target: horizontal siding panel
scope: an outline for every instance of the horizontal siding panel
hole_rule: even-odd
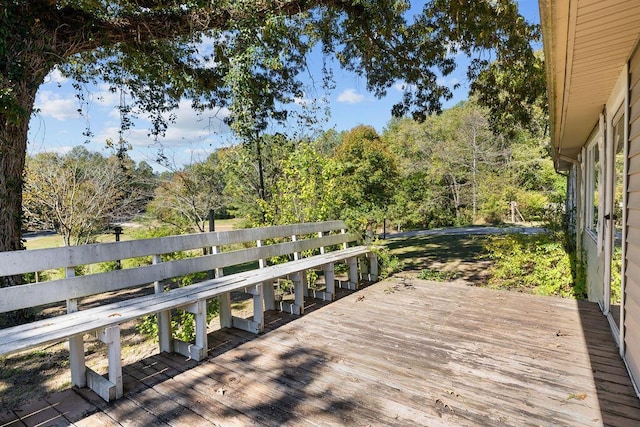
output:
[[[627,200],[628,208],[633,209],[640,209],[640,193],[638,192],[630,192],[629,194],[628,192]]]
[[[628,163],[628,173],[629,175],[640,174],[640,155],[633,155],[635,156],[629,158]]]
[[[631,269],[628,264],[625,274],[627,281],[625,282],[625,305],[629,307],[626,303],[633,304],[637,305],[640,309],[640,282],[636,279],[640,273],[640,268],[637,266],[633,266]],[[640,316],[640,313],[637,314]],[[640,320],[640,317],[637,318]]]
[[[633,228],[638,229],[640,229],[640,212],[633,210],[629,211],[628,210],[628,215],[626,225],[627,223],[628,230]]]
[[[604,2],[600,0],[589,2],[581,2],[577,12],[578,17],[596,14],[602,14],[612,10],[628,9],[635,6],[635,2],[628,0],[620,0]]]
[[[635,246],[640,246],[640,229],[634,228],[628,228],[627,231],[627,244],[631,244]],[[633,260],[630,253],[628,253],[628,257]]]
[[[574,37],[578,40],[597,37],[599,35],[606,34],[612,28],[620,29],[619,33],[626,31],[633,31],[635,25],[637,27],[640,17],[637,6],[623,11],[623,13],[617,13],[605,15],[591,15],[593,19],[587,19],[587,17],[577,18],[576,25],[577,29]]]
[[[629,176],[628,181],[628,185],[627,189],[628,193],[631,193],[640,192],[640,173],[638,173],[633,175]]]

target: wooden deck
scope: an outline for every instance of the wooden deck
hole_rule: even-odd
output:
[[[0,425],[77,425],[81,426],[222,425],[347,425],[351,426],[406,425],[450,426],[455,425],[620,425],[640,425],[640,404],[612,340],[606,321],[594,304],[449,284],[394,278],[350,294],[328,305],[324,303],[299,318],[271,313],[268,331],[260,337],[231,329],[211,333],[209,359],[197,364],[181,356],[161,354],[125,367],[125,398],[108,405],[88,390],[67,390],[13,412],[0,413]]]

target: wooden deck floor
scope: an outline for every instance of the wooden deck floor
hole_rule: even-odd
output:
[[[199,364],[175,355],[160,354],[125,367],[125,398],[108,405],[87,390],[67,390],[15,412],[0,412],[0,425],[77,425],[81,426],[222,425],[347,425],[351,426],[406,425],[450,426],[455,425],[640,425],[640,401],[635,394],[603,316],[594,304],[449,284],[393,279],[372,285],[328,305],[322,304],[298,319],[271,313],[269,331],[258,338],[236,330],[217,331],[210,336],[210,358]]]

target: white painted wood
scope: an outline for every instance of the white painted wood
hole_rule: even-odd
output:
[[[259,261],[259,268],[264,268],[266,265],[266,260],[263,258],[261,258],[257,261]],[[260,240],[256,240],[256,247],[262,247],[262,241]]]
[[[69,359],[71,379],[72,385],[79,387],[85,387],[87,383],[85,358],[83,334],[79,334],[69,338],[68,343]],[[78,299],[68,299],[66,303],[67,307],[67,313],[78,312]],[[75,277],[75,269],[71,267],[67,267],[65,270],[65,277]]]
[[[192,343],[188,343],[178,339],[174,339],[173,343],[174,351],[179,354],[191,359],[198,361],[202,360],[202,355],[206,353],[206,349]]]
[[[121,323],[141,316],[175,308],[206,298],[212,298],[221,294],[280,277],[284,277],[295,272],[318,267],[322,265],[365,254],[370,250],[366,247],[360,246],[303,259],[273,266],[260,270],[253,270],[217,279],[208,280],[160,294],[155,294],[101,306],[66,315],[0,330],[0,355],[29,348],[41,344],[59,341],[84,331],[91,331],[108,325]]]
[[[293,256],[294,260],[299,260],[300,258],[300,253],[298,252],[293,252]],[[296,236],[295,234],[291,236],[291,241],[293,242],[297,242],[297,234]]]
[[[334,297],[333,263],[347,259],[352,263],[370,251],[366,246],[360,246],[329,252],[321,249],[322,254],[273,266],[262,263],[261,269],[248,271],[225,277],[222,269],[226,266],[340,244],[347,245],[358,237],[344,232],[337,234],[325,234],[327,223],[321,225],[311,224],[277,228],[319,236],[315,238],[298,240],[299,234],[290,242],[262,246],[260,242],[253,248],[222,252],[219,246],[211,244],[213,254],[175,261],[162,262],[156,252],[170,251],[171,247],[162,246],[163,239],[154,239],[153,265],[74,278],[71,258],[64,258],[69,277],[41,284],[33,284],[0,290],[0,311],[26,303],[18,299],[26,299],[28,307],[67,299],[69,312],[65,315],[0,330],[0,354],[7,354],[66,339],[70,340],[71,366],[74,386],[88,385],[105,400],[114,400],[123,395],[119,324],[150,314],[158,314],[160,351],[175,351],[195,360],[203,360],[207,356],[206,303],[208,299],[219,297],[221,325],[225,327],[235,326],[255,333],[262,332],[264,325],[264,307],[276,308],[272,282],[282,277],[293,276],[295,285],[295,302],[279,304],[285,310],[295,314],[302,314],[304,310],[304,298],[307,285],[305,275],[307,270],[324,267],[327,290],[312,293],[316,297],[331,301]],[[154,294],[77,311],[77,298],[84,296],[141,285],[154,283]],[[98,330],[98,337],[108,345],[109,379],[105,379],[84,366],[83,334]],[[196,343],[186,343],[172,339],[170,324],[170,311],[177,308],[187,309],[195,314]],[[230,291],[245,290],[253,295],[254,315],[252,320],[234,318],[231,313]],[[216,268],[216,277],[193,285],[164,292],[161,280],[200,271],[210,271]],[[78,252],[65,250],[57,252],[40,252],[50,257],[47,262],[61,254],[77,259],[85,257]],[[163,241],[171,245],[188,245],[177,237]],[[86,251],[100,253],[104,250],[102,246],[91,245]],[[200,245],[204,241],[199,237],[187,236],[189,246],[195,241]],[[238,233],[215,238],[228,241],[238,238]],[[142,245],[127,245],[129,253],[141,250]],[[272,235],[275,230],[262,230],[257,232],[260,237]],[[115,254],[117,259],[127,259],[121,250]],[[254,238],[256,231],[240,233]],[[109,245],[106,254],[117,246]]]
[[[87,387],[94,391],[97,394],[104,400],[108,402],[115,400],[117,395],[116,390],[117,386],[110,381],[89,368],[87,368],[86,371],[87,383]]]
[[[275,310],[275,300],[274,283],[271,279],[262,283],[264,303],[265,310]]]
[[[325,291],[317,290],[310,290],[310,295],[312,298],[319,299],[325,301],[333,301],[334,299],[334,294]]]
[[[171,321],[171,311],[162,311],[157,314],[158,333],[159,351],[169,353],[173,351],[172,342],[173,344]],[[155,280],[154,285],[154,291],[157,295],[164,291],[161,282]],[[161,256],[156,254],[157,255],[153,255],[152,261],[153,265],[161,263]]]
[[[334,263],[328,263],[323,266],[325,283],[326,292],[332,295],[332,299],[336,298],[335,297],[335,280]]]
[[[193,303],[182,307],[181,308],[188,312],[194,314],[195,330],[195,348],[199,349],[199,353],[195,353],[194,348],[190,348],[189,355],[191,357],[196,361],[200,361],[206,358],[207,350],[207,323],[206,319],[207,315],[207,303],[206,299],[199,299]]]
[[[107,345],[108,371],[108,380],[115,386],[113,392],[115,395],[114,399],[122,398],[123,392],[122,367],[121,358],[120,329],[118,325],[107,327],[99,332],[97,336],[99,340]],[[111,397],[111,392],[109,394]]]
[[[369,273],[370,275],[369,280],[373,281],[377,281],[379,272],[378,271],[378,261],[377,257],[375,253],[371,252],[372,253],[367,254],[367,256],[369,260]]]
[[[351,285],[352,285],[354,290],[357,289],[358,285],[358,268],[357,257],[352,257],[347,260],[349,267],[349,281]]]
[[[310,239],[239,250],[172,261],[129,269],[112,271],[77,277],[67,278],[51,281],[4,288],[0,289],[0,312],[8,311],[47,304],[67,299],[78,298],[95,294],[119,290],[134,286],[138,286],[171,278],[209,270],[213,268],[218,268],[256,261],[262,258],[268,258],[316,248],[320,245],[330,246],[355,239],[356,235],[346,234],[324,236],[322,240]],[[1,258],[4,253],[0,253]]]
[[[262,283],[255,286],[255,290],[253,294],[253,307],[254,311],[253,320],[257,326],[256,327],[258,333],[263,332],[264,324],[264,312],[263,287]]]
[[[294,313],[299,315],[303,314],[304,308],[304,287],[306,287],[304,280],[304,276],[302,272],[296,272],[291,276],[294,286],[294,290],[295,304],[298,308],[298,313]]]
[[[219,312],[220,324],[221,328],[228,328],[232,327],[231,301],[229,292],[225,292],[218,296],[219,302],[219,308],[220,314]]]
[[[259,323],[251,319],[245,319],[234,316],[232,318],[232,326],[237,329],[243,330],[251,333],[258,334],[263,331],[263,322]]]
[[[76,266],[122,259],[153,255],[157,252],[158,247],[162,248],[163,253],[189,250],[215,246],[221,246],[293,235],[308,235],[322,231],[326,232],[345,229],[344,221],[325,221],[327,222],[308,223],[247,229],[184,235],[116,242],[100,243],[88,245],[18,251],[0,252],[0,276],[6,276],[58,268],[65,266]]]

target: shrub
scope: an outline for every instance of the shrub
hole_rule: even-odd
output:
[[[534,235],[527,235],[515,234],[496,236],[487,239],[486,248],[489,254],[489,258],[494,261],[489,281],[489,287],[520,290],[545,295],[556,295],[566,297],[583,298],[584,292],[580,286],[576,286],[572,272],[570,254],[565,250],[562,233],[545,233]]]

